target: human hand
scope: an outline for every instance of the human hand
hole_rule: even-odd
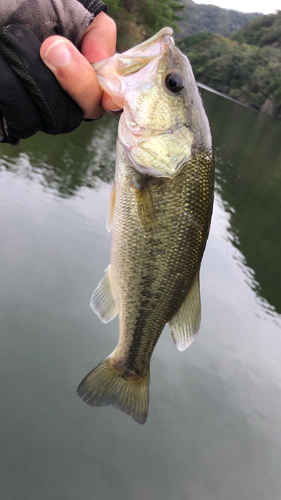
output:
[[[46,39],[41,46],[40,53],[42,59],[52,72],[61,86],[72,98],[80,107],[83,111],[84,118],[89,119],[95,119],[100,117],[105,111],[116,111],[120,108],[112,101],[110,97],[101,90],[99,86],[95,71],[90,63],[97,62],[115,55],[116,39],[116,26],[113,20],[102,11],[93,21],[85,33],[81,43],[81,52],[67,39],[60,36],[52,36]]]

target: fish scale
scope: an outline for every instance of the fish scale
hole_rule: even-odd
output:
[[[210,219],[210,208],[213,202],[213,164],[205,159],[209,155],[209,151],[200,153],[190,162],[185,167],[179,175],[173,179],[157,181],[151,179],[151,191],[159,227],[158,240],[144,232],[138,219],[136,201],[130,180],[132,167],[127,165],[121,144],[116,149],[121,158],[118,163],[118,170],[116,174],[116,219],[113,229],[114,233],[111,267],[119,288],[120,335],[118,346],[114,354],[115,359],[132,370],[132,365],[138,373],[143,375],[147,372],[151,355],[165,324],[175,315],[182,303],[197,273],[205,246]],[[197,164],[205,165],[204,176],[205,181],[200,180],[190,192],[190,179],[196,176]],[[191,214],[202,229],[198,228],[184,213]],[[204,183],[205,195],[203,200],[198,194],[202,189]],[[138,263],[138,274],[135,273],[135,263]],[[142,280],[149,273],[150,279]],[[180,213],[176,214],[177,207],[180,207]],[[142,315],[142,323],[137,319]],[[130,278],[134,272],[134,281]],[[165,206],[163,211],[163,200],[165,200]],[[129,242],[124,247],[124,241]],[[140,305],[145,301],[145,307]],[[149,300],[144,300],[147,295]]]

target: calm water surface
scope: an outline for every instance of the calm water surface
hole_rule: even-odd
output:
[[[0,156],[0,312],[1,316],[0,375],[1,399],[0,424],[0,498],[7,500],[268,500],[280,500],[281,482],[281,316],[281,123],[209,92],[201,90],[213,133],[217,161],[216,198],[211,232],[201,271],[202,309],[202,324],[200,332],[192,347],[183,353],[177,352],[167,328],[162,335],[152,357],[149,418],[145,426],[139,426],[129,417],[113,408],[92,408],[83,403],[75,393],[78,383],[100,361],[114,349],[118,335],[118,318],[106,325],[102,324],[89,307],[89,299],[109,262],[111,238],[105,228],[107,205],[113,177],[117,120],[109,116],[96,123],[84,124],[72,135],[57,137],[38,136],[15,147],[2,145]]]

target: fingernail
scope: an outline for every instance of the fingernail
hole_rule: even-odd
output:
[[[113,111],[109,110],[107,110],[107,112],[115,116],[120,116],[122,114],[123,110],[124,109],[120,108],[118,109]]]
[[[50,69],[54,70],[58,67],[63,67],[67,65],[70,59],[70,52],[68,48],[64,42],[60,40],[57,40],[48,48],[43,58],[43,59],[46,64]]]

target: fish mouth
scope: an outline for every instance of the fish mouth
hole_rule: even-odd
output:
[[[133,56],[155,56],[160,54],[164,49],[159,45],[159,41],[163,40],[163,45],[169,44],[175,45],[173,38],[173,32],[172,28],[168,27],[164,27],[158,32],[155,35],[134,47],[121,54],[128,56],[128,55]]]
[[[100,87],[107,93],[118,106],[122,107],[127,89],[135,87],[139,71],[146,71],[150,64],[157,61],[165,52],[169,46],[176,46],[172,36],[174,31],[170,28],[164,28],[149,39],[121,54],[116,54],[111,58],[92,64],[96,72]]]
[[[153,36],[147,40],[124,52],[120,54],[116,53],[113,57],[94,63],[92,65],[96,72],[99,72],[104,65],[111,59],[112,60],[115,58],[121,58],[124,63],[125,61],[125,55],[128,59],[129,56],[136,57],[144,57],[148,58],[160,55],[163,49],[159,44],[159,40],[163,39],[164,44],[175,45],[173,38],[173,30],[169,27],[165,27],[158,32]]]

